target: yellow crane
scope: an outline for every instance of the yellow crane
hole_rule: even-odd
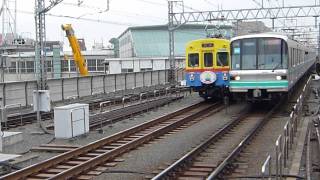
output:
[[[74,31],[70,24],[65,24],[61,26],[63,27],[62,28],[66,33],[66,35],[69,41],[70,45],[72,49],[73,54],[75,63],[79,70],[79,71],[82,76],[86,76],[88,75],[88,71],[86,63],[84,57],[82,56],[80,46],[78,41],[74,33]]]

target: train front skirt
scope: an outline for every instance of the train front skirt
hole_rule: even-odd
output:
[[[229,91],[228,92],[229,82],[229,73],[227,72],[219,72],[205,71],[203,72],[190,72],[186,73],[186,80],[187,86],[191,87],[194,91],[199,92],[200,96],[206,99],[211,98],[221,98],[226,95]]]

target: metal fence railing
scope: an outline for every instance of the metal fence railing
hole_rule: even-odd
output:
[[[283,129],[283,132],[278,137],[275,144],[276,153],[275,158],[271,158],[271,156],[268,156],[263,165],[261,169],[261,173],[264,178],[267,179],[265,178],[271,179],[273,176],[271,169],[276,169],[275,170],[275,174],[274,172],[275,179],[282,179],[283,175],[284,171],[283,173],[284,168],[288,167],[289,154],[293,149],[293,144],[295,143],[295,139],[300,121],[300,117],[302,113],[303,105],[303,104],[307,95],[308,90],[309,92],[312,77],[310,76],[306,84],[305,84],[301,94],[300,95],[297,99],[296,103],[293,107],[292,111],[290,114],[290,116]],[[275,166],[276,167],[272,168],[272,164],[271,159],[275,160]],[[267,167],[268,165],[268,169],[267,171]]]

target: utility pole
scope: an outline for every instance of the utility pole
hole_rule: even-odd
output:
[[[37,75],[37,89],[40,90],[45,90],[46,88],[46,76],[45,61],[46,57],[45,46],[46,31],[45,26],[45,14],[44,10],[45,8],[45,4],[44,0],[35,0],[35,19],[36,35],[35,52],[35,56]]]
[[[45,4],[45,0],[35,0],[35,17],[36,37],[35,53],[35,57],[37,64],[38,69],[37,72],[38,76],[37,78],[37,82],[38,90],[43,90],[47,89],[46,84],[47,77],[46,70],[45,62],[46,56],[45,46],[46,38],[45,14],[49,11],[54,7],[63,1],[64,0],[49,0],[50,4],[46,8]]]
[[[36,71],[37,69],[36,75],[37,73],[37,90],[36,94],[37,106],[37,120],[40,125],[41,118],[40,111],[40,90],[46,90],[47,88],[46,79],[47,81],[46,65],[45,67],[46,57],[46,52],[45,48],[46,36],[45,15],[45,14],[58,4],[62,2],[64,0],[49,0],[50,4],[47,6],[45,6],[45,0],[35,0],[35,22],[36,36],[35,51]]]
[[[169,41],[169,60],[170,68],[168,76],[169,83],[170,82],[172,85],[175,81],[175,63],[174,46],[174,32],[173,21],[173,17],[169,14],[173,13],[173,5],[174,1],[168,1],[168,17],[169,23],[168,23]]]
[[[174,10],[174,5],[180,3],[179,5],[182,7],[182,12],[184,12],[184,9],[183,0],[168,0],[168,23],[169,41],[169,58],[170,68],[168,76],[169,83],[173,85],[174,84],[176,83],[175,76],[175,48],[174,31],[182,24],[174,24],[174,14],[173,16]]]

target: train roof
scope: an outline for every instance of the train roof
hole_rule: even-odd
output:
[[[193,40],[188,42],[187,44],[199,43],[208,42],[218,41],[223,42],[230,43],[230,40],[221,38],[202,38],[204,39],[199,39]]]
[[[286,41],[288,41],[289,37],[286,35],[278,33],[268,32],[270,33],[264,33],[254,34],[239,36],[235,37],[231,39],[231,42],[236,40],[243,39],[253,38],[264,37],[272,37],[282,39]]]

